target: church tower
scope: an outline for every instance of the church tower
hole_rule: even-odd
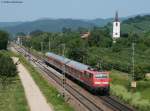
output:
[[[114,40],[117,40],[115,39],[120,38],[120,23],[118,15],[118,12],[116,12],[115,19],[113,23],[113,35],[112,35]]]

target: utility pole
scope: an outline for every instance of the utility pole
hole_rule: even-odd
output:
[[[102,60],[100,58],[99,63],[99,68],[102,72]]]
[[[135,62],[134,58],[135,54],[135,43],[132,43],[132,51],[133,49],[132,54],[132,69],[133,67],[132,72],[132,79],[134,82],[135,69],[134,70]]]
[[[98,70],[102,71],[103,69],[102,65],[103,63],[102,59],[97,55],[96,54],[97,62],[97,66]]]
[[[22,45],[23,37],[21,35],[20,39],[21,43],[21,47]]]
[[[49,52],[51,50],[50,41],[50,36],[49,39]]]
[[[65,56],[65,51],[66,47],[65,44],[62,44],[62,54],[64,58]]]
[[[62,71],[63,75],[62,82],[63,88],[63,92],[62,96],[65,97],[66,87],[66,74],[65,76],[66,71],[65,73],[66,68],[64,67],[66,67],[66,63],[64,63],[63,68],[63,73]],[[65,44],[62,44],[62,54],[65,60]]]
[[[132,70],[131,83],[131,87],[133,92],[134,92],[136,87],[135,74],[135,43],[133,41],[132,46]]]

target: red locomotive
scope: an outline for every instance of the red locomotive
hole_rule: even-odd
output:
[[[93,92],[100,93],[98,92],[103,92],[105,94],[109,94],[110,83],[109,80],[110,82],[109,76],[109,72],[104,71],[102,72],[95,70],[91,69],[90,66],[77,62],[73,60],[71,60],[62,56],[60,56],[50,52],[46,53],[47,60],[46,61],[47,63],[56,68],[62,71],[65,67],[65,73],[74,79],[78,81],[83,84],[84,84],[84,86]]]

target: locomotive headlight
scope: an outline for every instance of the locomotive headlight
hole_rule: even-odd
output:
[[[95,84],[102,84],[102,82],[95,82]]]
[[[95,84],[110,84],[107,82],[95,82]]]
[[[102,82],[102,84],[110,84],[107,82]]]

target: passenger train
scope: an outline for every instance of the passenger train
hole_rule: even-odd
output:
[[[110,84],[109,72],[107,71],[101,71],[95,70],[93,69],[89,66],[73,60],[66,58],[62,56],[60,56],[50,52],[49,52],[45,54],[46,56],[46,61],[45,59],[46,64],[48,64],[62,71],[65,69],[65,74],[69,76],[76,80],[82,84],[89,90],[97,94],[98,93],[105,94],[109,94]]]

